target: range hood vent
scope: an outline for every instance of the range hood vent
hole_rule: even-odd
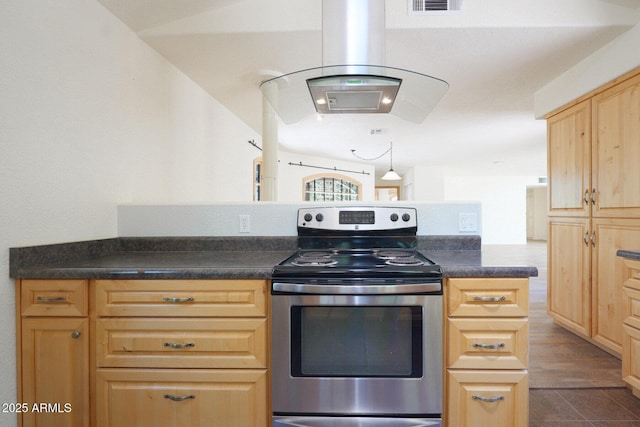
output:
[[[322,114],[335,113],[390,113],[402,80],[398,78],[380,76],[360,75],[343,75],[339,76],[318,77],[307,79],[307,84],[317,112]]]
[[[427,14],[437,12],[460,11],[462,7],[462,0],[408,0],[409,6],[409,14]]]
[[[261,82],[260,88],[264,96],[284,123],[291,124],[318,114],[359,114],[388,113],[413,122],[422,123],[449,87],[445,81],[424,74],[384,65],[385,39],[384,8],[385,0],[323,0],[322,30],[323,34],[323,66],[286,74]]]

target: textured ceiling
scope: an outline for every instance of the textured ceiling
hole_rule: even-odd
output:
[[[432,16],[414,16],[407,14],[407,1],[386,0],[386,65],[428,74],[447,81],[451,88],[423,124],[413,124],[389,115],[326,116],[322,120],[310,119],[291,125],[279,124],[279,145],[284,150],[331,158],[357,161],[350,151],[355,148],[362,157],[372,158],[386,150],[391,140],[394,146],[394,168],[401,173],[416,165],[470,168],[486,174],[542,175],[546,173],[545,122],[533,118],[533,94],[551,80],[637,24],[640,19],[640,0],[465,0],[460,13]],[[260,81],[279,73],[287,73],[322,65],[321,0],[135,0],[98,0],[108,9],[134,30],[144,40],[251,127],[260,133],[261,103]],[[388,159],[383,158],[376,162],[377,170],[388,168]],[[371,129],[383,129],[381,134],[371,135]]]

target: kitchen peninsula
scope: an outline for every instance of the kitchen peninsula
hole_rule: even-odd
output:
[[[28,425],[36,417],[69,416],[75,425],[97,426],[126,425],[134,420],[137,426],[172,426],[185,420],[193,426],[206,419],[229,419],[229,426],[266,426],[270,417],[268,392],[269,318],[268,284],[273,266],[297,249],[295,237],[124,237],[111,239],[10,249],[10,275],[17,280],[18,401],[71,402],[73,410],[67,414],[21,413],[20,425]],[[446,294],[455,295],[446,304],[449,320],[445,335],[452,345],[448,347],[445,407],[448,427],[467,425],[464,418],[510,414],[512,418],[499,425],[525,425],[528,418],[527,345],[528,277],[537,275],[536,267],[504,264],[483,255],[479,236],[418,236],[418,249],[442,267]],[[518,321],[519,331],[499,331],[509,341],[488,366],[484,357],[461,350],[460,343],[473,344],[455,325],[500,323]],[[483,415],[480,402],[460,399],[469,383],[485,383],[490,390],[498,381],[507,391],[504,403],[510,408]],[[501,315],[495,309],[503,303],[491,303],[492,310],[483,310],[482,303],[468,304],[465,299],[477,284],[487,297],[496,293],[490,286],[499,286],[508,297]]]

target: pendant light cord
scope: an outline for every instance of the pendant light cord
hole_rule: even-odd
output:
[[[388,153],[391,152],[391,162],[392,160],[392,142],[390,142],[390,148],[388,149],[380,155],[376,157],[372,158],[364,158],[360,156],[355,153],[356,149],[351,149],[352,154],[357,158],[361,160],[368,161],[372,161],[380,159]]]

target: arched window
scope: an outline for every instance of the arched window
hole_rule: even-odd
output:
[[[303,178],[303,197],[305,201],[352,201],[361,200],[361,183],[358,182],[346,176],[337,174],[323,174],[310,176]]]

